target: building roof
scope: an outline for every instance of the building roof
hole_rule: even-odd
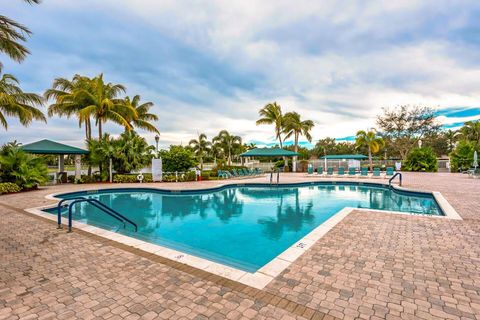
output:
[[[256,148],[241,154],[240,156],[245,157],[271,157],[294,156],[298,156],[299,154],[292,151],[278,148]]]
[[[89,151],[75,147],[63,144],[49,140],[45,139],[39,141],[21,146],[21,149],[28,153],[39,154],[52,154],[59,155],[80,154],[88,154]]]
[[[328,155],[320,157],[320,159],[335,160],[344,160],[342,159],[349,160],[359,160],[368,159],[368,157],[364,155],[358,154],[345,154],[343,155]]]

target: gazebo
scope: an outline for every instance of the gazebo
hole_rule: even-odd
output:
[[[58,172],[65,172],[64,161],[64,155],[75,155],[75,178],[80,180],[81,176],[81,155],[85,155],[89,153],[89,151],[75,147],[63,144],[49,140],[46,139],[28,144],[21,146],[21,149],[28,153],[35,154],[57,155],[59,160],[58,163]]]
[[[240,153],[240,157],[271,157],[269,158],[276,157],[289,157],[298,156],[299,154],[295,152],[292,151],[279,148],[256,148],[247,151],[241,154]],[[287,161],[286,164],[288,163]]]
[[[358,161],[368,159],[368,156],[367,156],[360,154],[345,154],[341,155],[326,155],[319,158],[324,160],[325,169],[327,166],[327,160],[338,160],[339,165],[341,161],[350,161],[348,162],[354,161]]]

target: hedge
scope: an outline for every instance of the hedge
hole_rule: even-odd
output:
[[[138,174],[115,174],[113,177],[113,182],[116,183],[139,183],[138,179],[137,178]],[[143,176],[144,177],[142,182],[153,182],[152,175],[148,173],[144,173]]]
[[[0,194],[13,193],[22,191],[21,190],[21,189],[17,184],[9,182],[4,182],[6,183],[0,183]]]

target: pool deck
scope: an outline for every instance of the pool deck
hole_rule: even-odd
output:
[[[463,219],[459,220],[354,210],[343,219],[261,290],[167,259],[78,230],[70,234],[56,229],[54,223],[27,213],[23,209],[53,204],[44,196],[54,193],[91,189],[140,186],[136,185],[62,185],[31,192],[0,196],[0,319],[67,319],[71,318],[128,319],[226,319],[257,318],[286,319],[355,319],[480,319],[480,180],[457,174],[405,173],[404,186],[413,190],[439,191]],[[141,185],[175,190],[213,187],[228,183],[267,182],[267,177],[231,181],[209,181],[190,183],[159,183]],[[279,181],[284,183],[322,180],[383,182],[387,180],[342,178],[330,179],[307,176],[303,174],[284,174]]]

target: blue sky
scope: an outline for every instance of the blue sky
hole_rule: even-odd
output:
[[[238,0],[227,1],[83,0],[44,0],[39,6],[29,6],[18,0],[12,0],[2,4],[2,13],[28,26],[34,33],[27,45],[32,53],[21,65],[0,56],[5,71],[20,78],[24,90],[42,93],[56,77],[71,77],[76,73],[93,76],[102,72],[108,81],[125,84],[129,95],[141,94],[143,100],[155,102],[154,112],[160,116],[161,144],[186,143],[199,132],[204,132],[210,137],[225,128],[249,141],[271,143],[274,139],[272,127],[255,125],[258,109],[269,102],[276,101],[287,111],[296,111],[316,124],[313,134],[315,140],[328,136],[347,139],[358,130],[375,127],[375,117],[384,106],[392,108],[404,104],[421,104],[437,108],[438,120],[447,128],[458,128],[464,121],[480,119],[480,26],[478,1],[407,0],[399,1],[262,1]],[[0,134],[0,142],[16,140],[26,143],[43,137],[82,146],[84,134],[74,119],[51,118],[47,124],[37,123],[26,129],[11,119],[9,130]],[[122,130],[113,125],[107,125],[109,132],[118,133]],[[153,143],[153,134],[141,133]]]

